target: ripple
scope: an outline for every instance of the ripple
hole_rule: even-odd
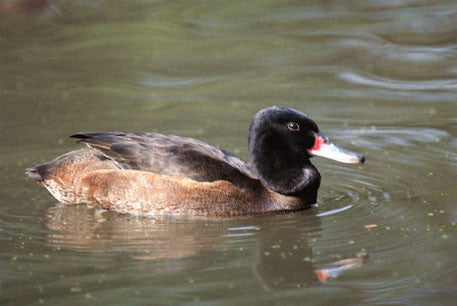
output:
[[[362,85],[385,88],[389,89],[404,90],[417,90],[421,91],[434,90],[455,90],[457,87],[457,79],[446,80],[442,80],[434,79],[436,80],[413,81],[402,81],[379,77],[373,76],[364,75],[352,72],[339,72],[339,78],[348,82],[355,84]]]
[[[363,76],[349,72],[340,73],[340,77],[346,80],[360,84],[373,84],[377,86],[387,88],[385,83],[389,83],[388,88],[408,88],[417,89],[418,85],[427,85],[426,89],[430,87],[430,80],[438,80],[438,86],[441,86],[444,81],[439,80],[450,80],[455,79],[455,73],[456,67],[453,63],[457,57],[457,49],[453,43],[438,45],[427,46],[421,45],[409,45],[392,43],[377,35],[352,35],[343,36],[333,42],[340,49],[344,52],[353,54],[355,51],[358,55],[357,59],[350,57],[345,60],[354,64],[362,71],[373,74],[379,77],[385,77],[386,79]],[[394,80],[410,80],[410,82],[404,83],[400,83]],[[416,84],[417,80],[423,80]],[[429,81],[424,83],[425,79]]]
[[[413,147],[420,143],[437,143],[452,138],[449,132],[438,129],[422,127],[388,127],[386,126],[382,127],[372,126],[368,128],[356,129],[346,129],[338,130],[335,137],[339,142],[343,141],[356,143],[358,146],[369,149],[383,149],[383,148],[399,146],[404,147]]]
[[[449,160],[454,158],[453,153],[444,161],[437,160],[431,164],[434,156],[449,155],[449,144],[455,139],[449,132],[434,128],[420,127],[397,127],[393,126],[354,130],[348,129],[340,130],[334,133],[339,143],[351,143],[368,149],[366,164],[357,168],[331,163],[319,166],[323,179],[319,197],[319,211],[323,213],[352,205],[350,209],[322,218],[322,232],[319,239],[312,245],[316,263],[330,261],[336,258],[347,258],[359,254],[369,254],[369,267],[364,275],[379,275],[379,279],[385,279],[386,261],[391,265],[402,268],[388,273],[395,273],[395,283],[381,281],[368,283],[344,277],[335,280],[328,286],[359,286],[365,290],[390,295],[394,292],[407,295],[416,286],[425,282],[432,282],[452,273],[443,270],[443,266],[451,268],[454,260],[447,254],[436,263],[438,251],[428,249],[433,245],[446,244],[449,231],[453,232],[452,227],[447,226],[452,218],[445,217],[445,211],[440,209],[435,197],[431,194],[431,190],[439,190],[439,184],[449,184],[447,179],[434,178],[437,163],[449,165]],[[449,168],[449,174],[441,173],[444,178],[453,177]],[[356,279],[364,279],[359,274]],[[444,288],[453,288],[444,284]]]
[[[353,205],[348,205],[341,208],[328,211],[320,213],[315,216],[320,217],[321,217],[333,215],[347,210],[353,207]]]
[[[220,80],[220,77],[172,77],[171,76],[167,77],[161,76],[163,77],[155,76],[149,76],[137,82],[143,86],[154,87],[174,87],[178,88],[183,87],[188,87],[202,85],[216,82]]]

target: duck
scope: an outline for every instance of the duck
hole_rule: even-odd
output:
[[[365,156],[336,146],[320,132],[316,123],[305,114],[292,108],[272,106],[261,110],[254,116],[249,128],[248,145],[251,165],[234,154],[199,140],[185,137],[155,133],[111,132],[96,132],[80,133],[70,136],[87,147],[64,154],[49,162],[42,163],[26,170],[26,174],[48,190],[59,202],[67,204],[85,203],[95,208],[139,215],[182,215],[227,217],[295,211],[309,208],[316,204],[321,177],[317,169],[310,161],[312,157],[319,156],[345,163],[359,164],[365,161]]]

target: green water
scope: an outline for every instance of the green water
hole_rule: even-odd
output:
[[[0,14],[0,279],[1,305],[65,305],[249,304],[268,305],[297,304],[399,304],[448,305],[457,298],[457,211],[456,207],[457,149],[457,5],[452,1],[370,1],[53,1],[52,7],[34,15]],[[83,205],[63,206],[23,174],[25,168],[79,147],[67,136],[80,131],[153,131],[193,137],[218,145],[247,159],[247,130],[252,116],[260,109],[272,105],[289,106],[305,112],[317,122],[322,132],[338,145],[365,155],[367,162],[364,166],[344,165],[322,159],[312,159],[323,176],[318,208],[291,214],[230,219],[144,218],[92,210]],[[321,282],[316,273],[335,261],[368,255],[367,261]],[[328,216],[324,213],[342,208],[349,209]]]

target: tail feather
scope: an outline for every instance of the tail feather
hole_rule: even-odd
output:
[[[31,178],[38,182],[42,182],[48,177],[49,173],[50,167],[49,163],[43,163],[35,166],[31,168],[27,168],[25,174],[29,176]]]
[[[40,182],[44,180],[38,172],[36,168],[37,167],[32,167],[34,168],[27,168],[25,174],[29,176],[31,178],[38,182]]]

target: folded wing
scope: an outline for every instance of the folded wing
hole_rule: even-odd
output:
[[[253,170],[239,157],[229,152],[195,139],[183,137],[153,133],[101,132],[103,133],[82,133],[70,136],[79,139],[78,141],[98,150],[107,158],[113,160],[123,169],[141,170],[166,175],[187,177],[200,182],[223,180],[242,184],[257,178]]]

